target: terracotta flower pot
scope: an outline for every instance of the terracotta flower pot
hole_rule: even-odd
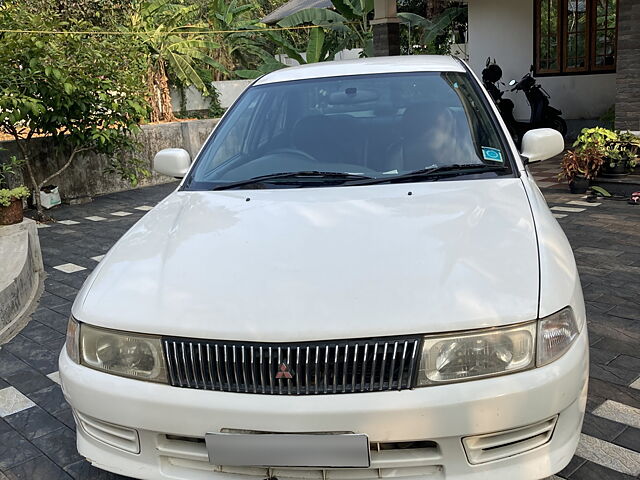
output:
[[[22,200],[20,199],[13,198],[9,206],[0,206],[0,225],[9,225],[19,223],[23,220],[23,207]]]

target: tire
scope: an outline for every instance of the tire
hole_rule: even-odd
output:
[[[554,117],[548,120],[548,127],[556,130],[561,133],[563,137],[565,137],[567,132],[567,125],[565,121],[560,117]]]

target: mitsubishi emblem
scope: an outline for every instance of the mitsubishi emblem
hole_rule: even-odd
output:
[[[281,363],[279,366],[279,370],[277,373],[275,378],[278,379],[284,378],[287,379],[292,379],[292,374],[289,369],[288,365],[285,363]]]

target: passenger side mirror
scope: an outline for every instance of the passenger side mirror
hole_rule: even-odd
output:
[[[156,154],[153,160],[153,170],[161,174],[182,179],[186,174],[190,166],[191,162],[190,154],[186,150],[179,148],[169,148],[162,150]]]
[[[522,139],[521,155],[527,159],[527,163],[532,163],[544,160],[552,157],[560,153],[564,150],[564,138],[558,131],[548,128],[540,128],[526,132]]]

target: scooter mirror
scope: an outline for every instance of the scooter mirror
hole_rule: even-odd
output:
[[[509,86],[513,86],[517,84],[515,83],[517,83],[515,79],[513,79],[509,82]]]

